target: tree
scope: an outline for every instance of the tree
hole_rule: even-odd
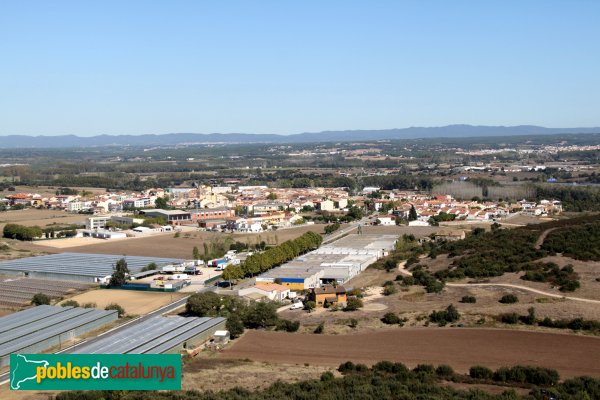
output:
[[[109,303],[105,308],[105,310],[116,310],[119,318],[123,317],[125,315],[125,311],[123,307],[116,303]]]
[[[219,311],[221,307],[221,301],[220,296],[213,292],[206,292],[204,293],[198,293],[193,295],[188,298],[186,305],[186,312],[194,314],[200,317],[214,317],[219,315]]]
[[[166,198],[162,197],[158,197],[155,201],[155,207],[159,209],[167,209],[169,208],[168,203]]]
[[[276,200],[278,197],[276,193],[272,192],[267,196],[268,201],[269,200]]]
[[[409,210],[408,220],[411,221],[417,220],[418,216],[418,215],[414,206],[415,205],[411,205],[410,212]]]
[[[242,266],[236,265],[230,265],[225,268],[225,269],[222,274],[223,279],[231,282],[232,281],[236,281],[243,278],[244,276],[244,272],[241,267]]]
[[[109,286],[115,287],[116,286],[122,286],[126,283],[129,272],[127,264],[125,258],[121,258],[121,259],[117,261],[116,265],[113,267],[114,271],[111,277],[109,282]]]
[[[158,266],[156,263],[152,262],[146,266],[141,269],[141,272],[149,271],[158,270]]]
[[[275,303],[269,302],[257,302],[251,307],[244,318],[244,322],[247,327],[256,329],[257,328],[264,328],[276,325],[278,320],[277,312],[277,308]]]
[[[197,246],[194,246],[193,249],[192,259],[197,260],[201,259],[199,250]]]
[[[244,330],[244,325],[239,315],[237,314],[232,314],[227,318],[226,327],[230,333],[231,337],[235,339],[243,334]]]
[[[38,293],[33,296],[31,300],[31,304],[35,306],[44,305],[49,305],[50,303],[50,297],[42,293]]]

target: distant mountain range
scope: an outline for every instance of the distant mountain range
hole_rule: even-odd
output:
[[[369,130],[326,131],[314,133],[302,133],[289,135],[233,133],[224,134],[218,133],[203,134],[197,133],[183,133],[128,135],[101,135],[89,137],[83,137],[74,135],[52,136],[34,136],[18,135],[0,136],[0,148],[47,148],[84,147],[123,146],[153,146],[187,144],[220,143],[298,143],[321,142],[354,141],[391,139],[404,139],[450,137],[478,137],[534,135],[569,134],[581,134],[600,133],[600,128],[550,128],[526,125],[516,126],[490,126],[451,125],[440,127],[414,127],[398,129]]]

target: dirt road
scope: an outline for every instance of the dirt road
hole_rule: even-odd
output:
[[[466,373],[472,365],[483,365],[492,368],[515,365],[534,365],[557,369],[563,377],[586,375],[600,377],[600,338],[595,337],[528,331],[460,328],[400,328],[346,335],[324,335],[288,333],[263,331],[249,331],[230,348],[219,356],[228,359],[248,359],[265,362],[328,365],[338,365],[348,360],[369,364],[382,360],[404,362],[409,368],[422,363],[450,365],[459,372]]]

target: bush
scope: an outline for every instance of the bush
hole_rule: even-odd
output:
[[[473,296],[463,296],[461,299],[461,303],[476,303],[476,298]]]
[[[389,312],[385,314],[381,320],[383,323],[391,325],[395,324],[399,324],[401,321],[399,317],[394,313],[393,312]]]
[[[350,319],[349,323],[349,327],[354,328],[356,328],[358,325],[358,320],[353,318],[354,319]]]
[[[541,367],[523,366],[515,366],[510,368],[506,367],[499,368],[493,375],[493,379],[499,382],[526,383],[538,385],[549,386],[556,385],[560,379],[558,372],[555,370]]]
[[[303,309],[309,312],[310,312],[316,308],[316,303],[313,301],[307,301],[304,305]]]
[[[429,317],[429,321],[434,323],[438,323],[439,326],[443,326],[449,323],[455,322],[460,319],[460,315],[457,309],[451,304],[445,310],[441,311],[435,311],[431,313]]]
[[[347,300],[346,306],[343,311],[355,311],[364,306],[361,300],[357,298],[353,297]]]
[[[499,301],[500,303],[505,304],[513,304],[518,302],[518,297],[512,294],[508,294],[503,296],[502,297]]]
[[[59,304],[63,307],[79,307],[79,303],[77,301],[73,300],[67,300]]]
[[[116,310],[118,313],[118,317],[120,318],[124,316],[125,314],[125,310],[119,304],[113,303],[109,303],[105,308],[105,310]]]
[[[469,369],[469,375],[471,378],[478,379],[487,380],[492,379],[492,378],[494,374],[492,370],[486,367],[480,366],[474,366]]]
[[[500,319],[502,323],[511,324],[517,324],[519,320],[519,316],[515,313],[505,313],[500,316]]]
[[[298,321],[293,321],[284,319],[280,319],[277,324],[276,329],[276,330],[280,331],[293,332],[299,331],[298,330],[300,326],[300,322]]]
[[[44,305],[49,305],[50,303],[50,297],[42,293],[38,293],[33,296],[31,300],[31,304],[35,306]]]
[[[448,365],[440,365],[436,368],[435,372],[438,376],[446,378],[452,377],[454,375],[454,371],[453,368]]]
[[[87,303],[82,303],[81,306],[83,308],[87,308],[85,309],[92,308],[96,308],[97,306],[98,305],[94,302],[89,302]]]
[[[393,294],[397,293],[397,289],[394,284],[390,285],[386,285],[384,288],[383,293],[385,296],[389,296]]]
[[[321,322],[314,331],[315,334],[320,334],[324,333],[325,327],[325,323],[323,322]]]
[[[413,370],[413,372],[426,374],[428,375],[432,375],[435,373],[435,369],[433,365],[427,364],[418,364]]]

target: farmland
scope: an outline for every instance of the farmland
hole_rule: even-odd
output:
[[[291,334],[275,332],[250,331],[229,349],[221,353],[224,359],[251,359],[257,361],[280,363],[305,363],[334,366],[349,360],[371,365],[381,360],[397,361],[413,367],[422,363],[450,365],[459,372],[467,372],[470,367],[478,364],[494,368],[510,365],[534,365],[557,369],[564,376],[586,375],[600,377],[600,366],[597,362],[600,357],[600,338],[547,333],[540,333],[504,330],[444,328],[438,329],[421,328],[411,329],[382,330],[357,334],[341,335]]]
[[[177,293],[143,292],[130,290],[97,289],[70,298],[69,300],[76,300],[79,304],[90,303],[95,303],[97,307],[102,309],[107,305],[111,303],[116,303],[122,306],[127,314],[132,315],[141,315],[146,314],[185,296],[185,294]]]

